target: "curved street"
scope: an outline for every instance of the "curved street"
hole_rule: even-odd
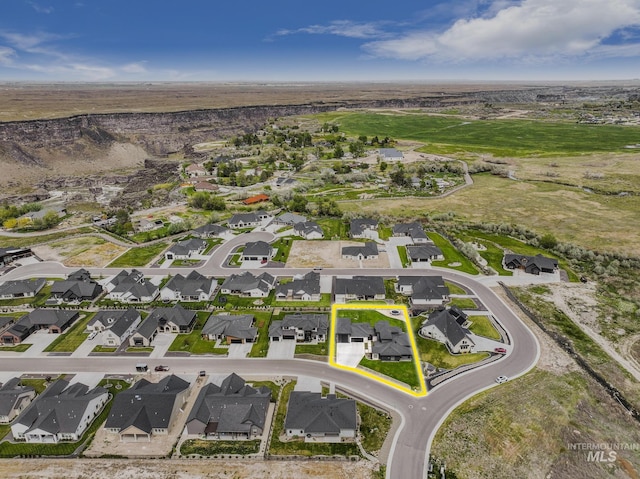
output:
[[[455,407],[474,394],[496,385],[495,377],[503,375],[513,378],[528,372],[536,363],[539,356],[539,345],[534,335],[507,305],[477,277],[444,269],[390,269],[334,268],[322,270],[321,274],[335,276],[357,275],[391,277],[399,275],[412,276],[438,275],[449,281],[459,284],[471,290],[486,307],[500,322],[509,336],[513,349],[499,360],[461,374],[438,385],[425,397],[417,398],[360,375],[332,367],[327,363],[303,360],[225,359],[201,357],[163,357],[162,362],[178,373],[196,373],[201,370],[223,373],[234,372],[247,375],[283,376],[290,375],[314,376],[333,383],[355,395],[380,404],[383,408],[395,410],[403,420],[395,435],[387,466],[387,478],[419,479],[425,477],[431,443],[438,428]],[[21,371],[28,373],[89,372],[130,374],[139,358],[84,358],[80,361],[67,357],[39,358],[3,358],[0,367],[1,371]],[[232,249],[249,241],[273,241],[275,235],[265,232],[257,232],[237,236],[217,248],[207,262],[196,270],[205,275],[224,278],[243,268],[226,268],[222,266]],[[21,266],[7,273],[2,280],[19,279],[37,276],[62,277],[78,268],[68,268],[55,261]],[[137,268],[146,275],[185,274],[186,268]],[[263,268],[259,270],[278,276],[306,273],[308,269]],[[123,268],[88,268],[92,274],[106,276],[119,272]]]

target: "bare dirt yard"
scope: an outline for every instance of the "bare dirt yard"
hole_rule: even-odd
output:
[[[175,460],[171,459],[161,460],[80,459],[48,459],[26,459],[1,461],[0,466],[3,479],[159,479],[191,479],[195,478],[240,479],[266,478],[271,479],[298,479],[303,478],[326,479],[346,478],[355,479],[370,479],[376,465],[367,461],[352,462],[340,461],[257,461]]]
[[[58,261],[69,267],[103,267],[125,252],[128,248],[109,242],[101,238],[90,236],[81,236],[83,237],[72,238],[34,247],[32,249],[37,256],[43,260],[48,261]]]
[[[293,242],[286,265],[287,268],[311,268],[316,267],[339,268],[356,268],[360,267],[383,268],[389,268],[389,260],[386,252],[380,252],[378,258],[374,260],[365,260],[361,261],[353,260],[346,260],[341,258],[341,251],[344,246],[357,246],[364,243],[351,241],[311,241],[297,240]]]

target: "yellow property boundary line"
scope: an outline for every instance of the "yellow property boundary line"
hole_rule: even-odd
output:
[[[356,373],[377,381],[407,394],[417,397],[423,397],[427,395],[427,389],[423,373],[420,367],[419,353],[417,347],[407,307],[403,305],[369,304],[357,303],[359,304],[333,304],[331,311],[331,318],[329,354],[329,364],[336,368]],[[336,323],[339,310],[400,310],[407,328],[407,334],[410,339],[413,357],[413,362],[420,385],[420,390],[416,391],[408,387],[401,386],[398,381],[394,381],[381,374],[375,374],[361,368],[355,368],[337,363],[335,359],[336,353]],[[402,319],[400,317],[392,319]]]

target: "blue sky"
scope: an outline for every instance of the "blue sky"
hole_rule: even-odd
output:
[[[0,81],[381,81],[404,80],[563,80],[640,79],[640,0],[447,0],[443,1],[371,0],[366,2],[325,0],[318,2],[299,0],[218,0],[1,0],[0,5]]]

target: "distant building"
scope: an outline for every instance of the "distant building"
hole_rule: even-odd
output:
[[[260,194],[247,198],[241,202],[244,203],[242,204],[249,205],[254,204],[262,202],[269,201],[269,196],[268,196],[264,194]]]

